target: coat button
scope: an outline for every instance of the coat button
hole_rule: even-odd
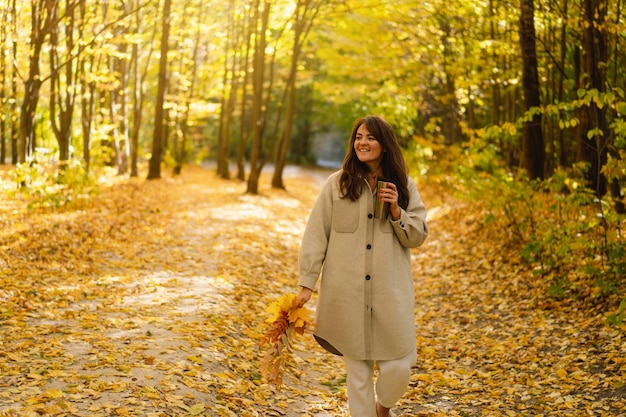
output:
[[[366,248],[369,250],[373,247],[372,246],[371,244],[367,244]]]
[[[370,212],[370,214],[368,214],[368,218],[370,219],[374,217],[373,216]]]
[[[371,276],[370,275],[366,275],[365,279],[369,281],[371,278]]]

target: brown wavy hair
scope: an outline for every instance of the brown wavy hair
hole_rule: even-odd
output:
[[[407,186],[408,169],[393,129],[391,125],[380,116],[368,115],[354,121],[343,163],[343,170],[339,179],[339,184],[342,198],[348,198],[354,202],[359,198],[364,189],[365,183],[364,178],[369,172],[368,166],[359,160],[354,149],[354,144],[358,128],[364,124],[372,136],[381,144],[383,151],[381,165],[383,178],[395,184],[398,190],[398,205],[404,209],[408,207],[409,194]]]

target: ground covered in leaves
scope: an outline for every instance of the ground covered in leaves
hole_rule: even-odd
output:
[[[343,363],[320,349],[309,334],[298,338],[280,391],[261,379],[259,343],[267,329],[267,307],[282,295],[296,292],[298,247],[309,210],[328,171],[288,169],[285,178],[287,192],[261,186],[261,196],[246,195],[244,183],[218,179],[210,169],[187,166],[180,177],[155,180],[109,178],[90,201],[61,209],[26,209],[26,202],[4,196],[0,203],[0,416],[308,416],[347,416]],[[422,182],[418,183],[430,212],[431,235],[424,246],[413,251],[419,355],[409,390],[395,411],[399,416],[626,416],[626,339],[619,329],[605,327],[603,314],[572,301],[552,301],[524,263],[484,233],[479,217],[468,203],[461,203]],[[15,187],[3,171],[2,189]]]

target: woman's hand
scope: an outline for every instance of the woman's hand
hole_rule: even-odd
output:
[[[296,297],[297,301],[298,299],[299,307],[305,306],[303,305],[310,300],[312,294],[312,290],[308,288],[304,287],[302,287],[300,292]]]
[[[378,198],[382,201],[390,203],[390,213],[393,220],[398,220],[401,215],[401,209],[398,203],[398,194],[396,185],[390,182],[385,182],[385,188],[378,189]]]

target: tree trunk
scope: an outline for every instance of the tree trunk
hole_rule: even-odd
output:
[[[607,182],[601,170],[608,160],[608,133],[605,107],[599,108],[595,102],[591,101],[589,105],[582,107],[579,114],[580,122],[578,136],[578,145],[577,160],[589,162],[588,179],[597,196],[601,197],[607,192]],[[605,75],[603,71],[607,58],[606,39],[602,29],[605,23],[606,10],[608,5],[606,0],[584,0],[583,8],[585,24],[583,29],[582,56],[582,75],[579,88],[594,89],[601,93],[605,92]]]
[[[153,28],[148,54],[143,72],[141,72],[139,54],[140,52],[138,43],[133,43],[131,54],[131,66],[133,69],[133,100],[132,104],[133,124],[131,129],[130,148],[130,177],[138,177],[138,147],[140,130],[142,121],[145,92],[145,81],[147,77],[151,59],[154,48],[157,31],[156,24]],[[143,15],[140,10],[143,8],[142,0],[137,0],[136,7],[134,33],[138,34],[142,32]]]
[[[81,114],[81,123],[83,143],[83,158],[85,162],[87,170],[89,170],[91,163],[91,129],[95,104],[95,83],[92,81],[87,81],[87,77],[85,68],[87,61],[81,61],[81,90],[83,93],[80,98]],[[91,56],[91,68],[93,68],[94,59]]]
[[[190,84],[187,92],[186,101],[182,117],[180,121],[180,140],[176,155],[176,165],[174,169],[174,175],[180,174],[187,157],[187,145],[189,134],[189,123],[190,107],[196,92],[196,88],[198,77],[198,59],[203,33],[199,24],[195,36],[193,52],[191,57],[190,80]],[[206,9],[204,4],[199,4],[198,21],[203,21],[205,16]],[[181,65],[181,73],[182,71],[182,63]]]
[[[256,7],[257,5],[254,22],[257,29],[256,34],[253,73],[253,100],[251,117],[253,136],[253,140],[250,159],[250,173],[246,192],[250,194],[258,194],[258,190],[259,180],[262,168],[262,157],[264,126],[265,126],[264,113],[262,108],[263,100],[263,89],[265,69],[266,30],[268,25],[270,8],[270,3],[268,0],[264,1],[262,14],[259,13],[259,0],[255,0]]]
[[[217,171],[217,173],[221,178],[230,179],[230,171],[229,167],[230,161],[230,123],[226,119],[231,120],[232,106],[232,97],[234,97],[234,80],[236,76],[235,72],[229,68],[229,56],[235,63],[237,49],[235,39],[235,21],[234,4],[231,3],[229,9],[228,24],[225,44],[224,49],[224,60],[222,84],[224,89],[221,99],[220,113],[218,131]]]
[[[444,73],[444,85],[445,93],[440,99],[442,106],[442,116],[441,129],[444,145],[458,144],[461,140],[461,128],[459,122],[459,105],[456,94],[456,84],[454,70],[456,63],[450,40],[452,29],[450,21],[448,17],[444,15],[439,18],[438,28],[442,33],[439,43],[442,45],[442,56],[443,62],[442,69]]]
[[[563,167],[568,165],[568,156],[574,153],[570,151],[569,141],[566,142],[565,133],[564,129],[559,129],[558,134],[558,162],[559,166]],[[559,64],[562,69],[564,69],[566,65],[566,60],[569,47],[567,44],[567,33],[569,29],[569,26],[565,18],[560,33],[560,55]],[[565,71],[561,70],[557,84],[558,89],[556,98],[557,102],[562,102],[564,98],[564,93]],[[562,6],[563,17],[567,16],[569,8],[569,1],[565,0]]]
[[[138,177],[138,146],[142,115],[143,95],[143,87],[139,65],[139,48],[137,43],[133,43],[131,51],[131,60],[130,64],[133,72],[132,105],[132,109],[133,123],[131,128],[130,147],[130,177]],[[136,26],[135,30],[139,33],[141,19],[138,12],[136,18]]]
[[[309,0],[298,0],[294,15],[294,39],[290,71],[286,87],[288,93],[286,106],[287,108],[284,125],[284,129],[277,150],[275,161],[275,166],[272,181],[272,187],[277,188],[284,189],[285,187],[282,177],[287,158],[291,140],[291,135],[295,111],[296,97],[296,79],[301,51],[308,32],[312,26],[315,17],[319,9],[318,5]],[[310,11],[313,16],[308,16]]]
[[[252,23],[254,14],[249,11],[246,14],[246,20],[242,24],[242,29],[245,33],[246,42],[244,46],[244,56],[241,58],[240,67],[243,72],[241,83],[241,94],[239,124],[239,132],[237,154],[237,178],[243,182],[245,179],[245,158],[248,141],[248,129],[246,129],[247,105],[247,93],[250,76],[249,65],[250,54],[252,42],[251,42],[253,31]]]
[[[220,118],[217,130],[217,175],[225,179],[230,179],[230,131],[226,127],[226,120],[229,110],[229,106],[230,102],[229,97],[233,94],[233,81],[235,77],[235,73],[230,71],[228,59],[232,54],[233,63],[235,60],[235,52],[236,48],[234,39],[235,27],[235,17],[234,4],[230,3],[228,10],[228,26],[226,29],[226,40],[224,43],[224,73],[222,80],[223,91],[220,103]]]
[[[0,23],[0,51],[0,110],[2,115],[10,115],[10,105],[7,99],[7,86],[5,82],[8,75],[8,68],[6,60],[5,50],[4,46],[7,42],[7,32],[9,21],[9,13],[3,13]],[[0,164],[4,165],[7,152],[7,138],[6,134],[7,130],[7,118],[0,116]],[[15,15],[11,17],[15,20]]]
[[[158,88],[156,100],[154,127],[152,149],[152,153],[149,165],[149,171],[147,179],[156,179],[161,177],[161,163],[163,150],[164,134],[164,128],[163,124],[164,118],[164,105],[167,80],[167,60],[170,25],[170,20],[171,0],[164,0],[162,23],[161,51],[158,81]]]
[[[14,165],[18,163],[18,145],[20,134],[19,126],[17,122],[18,118],[18,108],[16,104],[12,102],[11,107],[11,126],[10,130],[11,142],[11,163]],[[16,12],[16,0],[13,0],[11,6],[11,12],[13,16],[13,20],[11,26],[11,32],[13,36],[12,49],[11,48],[13,62],[17,63],[18,36]],[[18,74],[16,68],[13,68],[12,72],[11,89],[13,98],[18,96]]]
[[[56,7],[56,3],[50,2],[42,2],[39,0],[31,0],[31,27],[30,42],[29,65],[28,76],[24,82],[24,98],[21,106],[20,119],[20,126],[18,150],[18,163],[24,163],[34,150],[35,146],[35,125],[34,120],[40,96],[40,91],[42,83],[40,72],[40,57],[44,41],[50,30],[53,24],[52,20],[51,11],[52,7]]]
[[[87,172],[91,165],[91,130],[95,101],[95,82],[88,80],[87,68],[94,72],[94,65],[95,59],[93,54],[88,55],[90,56],[79,59],[78,70],[80,77],[80,86],[81,92],[79,102],[81,113],[81,124],[83,144],[83,157]],[[86,0],[80,0],[79,5],[79,18],[81,22],[86,22]],[[79,38],[82,40],[85,32],[83,23],[78,26],[79,34]]]
[[[125,58],[115,58],[114,64],[116,68],[120,82],[116,92],[116,104],[118,117],[115,124],[119,126],[119,134],[117,138],[118,143],[116,147],[119,153],[118,158],[118,175],[124,175],[129,172],[130,156],[130,143],[128,117],[128,97],[130,90],[129,86],[130,80],[130,70],[128,60],[126,57],[128,53],[128,43],[123,41],[119,45],[119,55]],[[126,15],[130,13],[131,7],[128,3],[123,2],[119,7],[122,8],[122,14]],[[122,25],[118,36],[123,37],[127,36],[130,31],[127,25]]]
[[[522,86],[524,95],[525,112],[541,107],[537,57],[536,52],[536,39],[534,21],[534,0],[521,0],[520,30],[520,40],[522,56]],[[522,156],[521,165],[532,179],[543,179],[545,154],[544,141],[542,130],[542,116],[538,112],[533,115],[529,121],[524,122],[524,127],[522,143]]]
[[[50,33],[50,43],[51,47],[49,52],[50,58],[50,120],[59,148],[59,160],[62,162],[70,160],[71,135],[72,122],[77,89],[75,87],[78,68],[74,63],[74,59],[80,59],[81,51],[75,51],[74,38],[74,25],[75,21],[74,10],[75,5],[67,1],[63,18],[65,31],[63,36],[65,44],[62,49],[59,44],[59,26],[52,26]],[[58,15],[59,11],[55,9],[51,11],[55,22],[59,19]],[[64,51],[64,55],[60,55],[59,51]]]

